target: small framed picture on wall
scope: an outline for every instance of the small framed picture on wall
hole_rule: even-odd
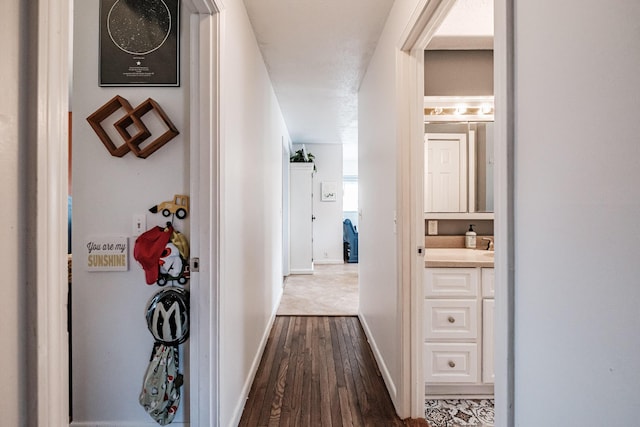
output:
[[[180,86],[179,23],[179,0],[100,0],[99,82],[99,86]]]
[[[321,201],[328,202],[335,202],[337,199],[337,183],[333,181],[323,181],[321,184]]]

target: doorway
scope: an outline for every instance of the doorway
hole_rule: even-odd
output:
[[[497,219],[494,228],[496,246],[500,248],[495,260],[496,283],[495,346],[496,373],[495,392],[496,425],[511,425],[513,420],[513,278],[511,273],[513,264],[512,224],[513,220],[512,131],[513,127],[512,96],[513,3],[508,0],[494,0],[494,86],[496,115],[495,120],[495,215]],[[423,113],[424,73],[424,51],[435,30],[446,16],[455,1],[443,0],[434,2],[421,3],[402,38],[398,63],[401,102],[406,108],[400,122],[402,127],[409,130],[408,137],[400,139],[401,152],[410,168],[402,173],[399,179],[410,182],[401,189],[408,197],[401,207],[410,215],[410,237],[402,239],[401,259],[405,265],[411,265],[411,272],[401,284],[403,291],[410,301],[422,301],[422,271],[425,263],[420,249],[424,244],[423,191],[424,161],[423,149],[424,121]],[[403,361],[410,368],[404,378],[409,379],[404,388],[409,389],[411,417],[424,417],[424,391],[422,359],[422,305],[410,303],[411,311],[410,320],[403,328],[403,335],[410,344],[403,346]]]
[[[293,161],[284,165],[291,173],[289,193],[291,198],[290,202],[291,274],[285,279],[283,296],[278,311],[278,315],[358,315],[357,222],[357,144],[350,144],[349,149],[343,143],[310,143],[292,145]],[[295,162],[306,153],[311,162]],[[345,236],[349,237],[349,250],[345,251]]]
[[[39,424],[67,425],[69,421],[69,385],[70,374],[67,326],[67,261],[63,255],[67,245],[67,228],[67,203],[63,202],[68,192],[67,172],[69,149],[66,144],[69,127],[61,124],[67,121],[70,82],[60,76],[70,75],[68,59],[71,45],[72,1],[57,0],[39,9],[39,32],[42,36],[39,60],[47,66],[38,67],[38,81],[42,83],[39,101],[47,112],[39,123],[39,147],[48,147],[37,152],[39,165],[48,164],[38,171],[38,214],[51,226],[38,228],[38,270],[48,272],[37,278],[38,306],[38,347],[47,350],[38,353],[37,419]],[[189,97],[190,111],[198,111],[184,124],[183,132],[190,135],[191,141],[203,141],[186,150],[185,157],[202,161],[191,161],[191,173],[186,173],[187,187],[195,202],[190,211],[192,237],[190,243],[191,251],[216,271],[217,254],[211,244],[213,227],[207,226],[199,232],[193,228],[205,217],[215,223],[217,216],[211,201],[217,197],[217,183],[211,177],[216,175],[216,163],[207,163],[215,154],[219,132],[217,128],[215,103],[210,101],[218,96],[215,81],[218,58],[219,9],[216,0],[183,2],[186,20],[194,25],[194,31],[186,31],[191,51],[199,54],[193,63],[189,78],[191,90],[198,95]],[[216,363],[217,338],[215,317],[216,308],[213,297],[218,284],[209,272],[200,272],[199,279],[214,286],[201,287],[196,285],[197,279],[192,275],[191,295],[200,301],[199,306],[191,309],[191,349],[183,356],[189,363],[191,376],[199,380],[190,384],[191,398],[185,401],[185,411],[192,423],[204,425],[216,425],[217,380]],[[99,197],[90,207],[76,211],[73,220],[91,221],[101,209]],[[118,292],[118,280],[93,289],[97,301],[107,289]],[[104,230],[109,236],[114,228],[112,221],[118,214],[100,218]],[[117,176],[105,177],[113,183],[110,192],[121,193],[127,183],[119,183]],[[106,327],[116,336],[123,330],[100,325],[86,333],[99,339],[100,329]],[[96,85],[94,73],[76,73],[74,80],[86,79]],[[88,146],[101,150],[105,149],[95,135]],[[85,400],[90,394],[80,389],[73,392]],[[79,330],[96,327],[88,322],[84,325],[74,325]],[[88,236],[74,236],[76,242],[83,242]],[[130,289],[122,290],[125,305]],[[107,153],[105,162],[117,161]],[[74,195],[79,196],[80,185],[75,185]],[[77,116],[74,121],[84,123],[84,117]],[[132,315],[132,322],[138,318],[136,309]],[[86,280],[87,288],[92,286],[92,280]],[[132,161],[116,159],[124,164]],[[130,225],[123,234],[130,234]],[[143,360],[149,360],[146,351]],[[115,346],[112,351],[123,350]],[[134,246],[130,239],[129,248]]]

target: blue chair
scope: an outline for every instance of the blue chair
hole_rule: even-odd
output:
[[[356,229],[352,224],[351,220],[345,219],[343,222],[343,251],[344,261],[350,263],[358,263],[358,233]]]

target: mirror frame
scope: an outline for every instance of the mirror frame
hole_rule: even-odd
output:
[[[461,122],[494,122],[494,96],[424,96],[424,123]],[[458,212],[446,213],[424,212],[424,219],[494,219],[494,212]]]

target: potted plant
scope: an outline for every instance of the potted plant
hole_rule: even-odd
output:
[[[315,156],[311,153],[306,151],[306,149],[304,146],[300,149],[294,152],[294,154],[290,156],[290,162],[295,163],[314,163]],[[314,165],[314,171],[316,171],[315,163]]]

